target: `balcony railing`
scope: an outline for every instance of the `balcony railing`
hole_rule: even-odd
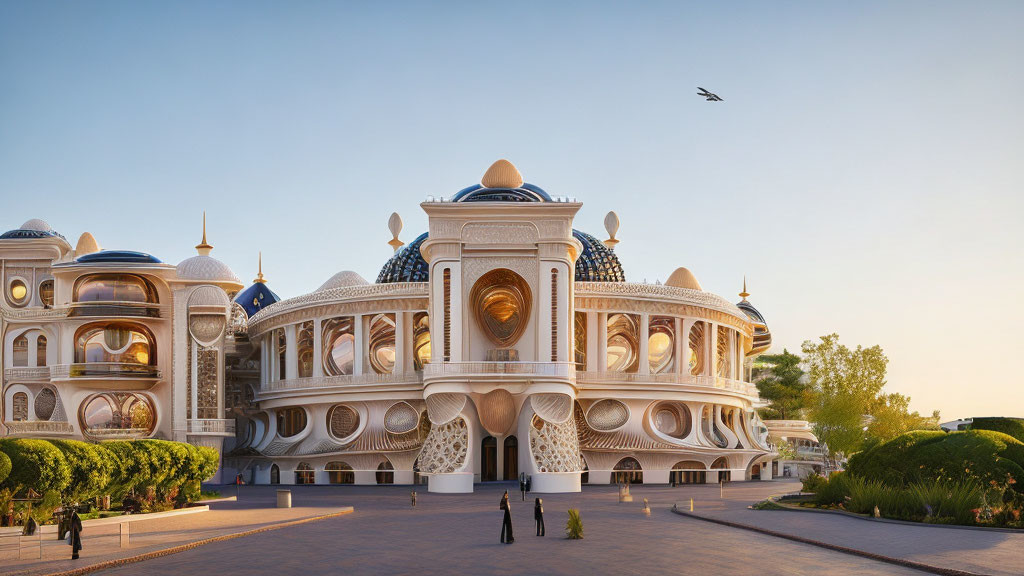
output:
[[[402,374],[379,374],[375,373],[356,375],[344,375],[298,378],[266,382],[261,387],[262,392],[273,392],[293,390],[355,386],[379,384],[390,384],[410,382],[417,383],[421,382],[420,374],[416,372],[409,372]]]
[[[41,434],[68,435],[73,433],[73,428],[71,424],[67,422],[49,421],[8,421],[4,423],[11,435],[26,435]]]
[[[78,363],[66,365],[57,365],[50,367],[50,376],[54,379],[79,378],[136,378],[159,379],[161,374],[158,368],[154,366],[131,363],[113,363],[91,362],[89,363]]]
[[[126,439],[143,438],[147,437],[151,434],[151,430],[147,428],[93,428],[86,431],[87,436],[99,439]]]
[[[500,375],[531,376],[529,375],[561,378],[574,378],[576,374],[575,363],[565,362],[441,362],[427,364],[424,368],[424,378],[443,376]]]
[[[235,419],[192,419],[187,421],[186,433],[191,434],[220,435],[233,436],[235,433]]]
[[[114,317],[161,318],[163,309],[161,305],[153,303],[109,302],[87,302],[70,304],[68,316],[81,317]]]
[[[636,383],[659,384],[673,384],[693,386],[700,386],[728,390],[755,397],[758,393],[756,386],[740,380],[706,376],[695,376],[687,374],[649,374],[614,372],[581,371],[576,373],[578,383]]]
[[[4,370],[5,380],[10,381],[44,381],[50,379],[50,368],[47,366],[39,367],[27,367],[9,368]]]

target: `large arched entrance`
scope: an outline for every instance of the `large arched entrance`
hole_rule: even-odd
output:
[[[509,436],[504,441],[503,480],[515,480],[518,476],[518,444],[516,436]]]
[[[497,481],[497,440],[492,436],[486,436],[481,443],[481,482]]]
[[[709,467],[713,470],[718,470],[718,482],[727,482],[731,481],[731,470],[728,469],[728,463],[725,457],[720,457]]]
[[[693,461],[680,461],[673,466],[670,472],[670,482],[676,484],[702,484],[706,482],[706,470],[704,466],[701,462]]]
[[[376,484],[394,484],[394,468],[390,461],[385,461],[378,465],[376,476]]]
[[[643,474],[641,465],[635,458],[627,457],[619,461],[614,467],[611,479],[612,484],[643,484]]]

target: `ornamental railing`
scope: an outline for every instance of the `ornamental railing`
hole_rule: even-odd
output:
[[[409,372],[396,374],[379,374],[375,373],[356,375],[344,375],[298,378],[273,381],[262,383],[261,392],[273,392],[293,390],[381,384],[390,384],[411,382],[418,383],[422,380],[418,372]]]
[[[755,397],[758,393],[756,386],[740,380],[707,376],[696,376],[685,374],[651,374],[612,372],[580,371],[576,373],[578,383],[639,383],[672,384],[707,387],[728,390]]]
[[[143,438],[149,436],[152,431],[148,428],[93,428],[85,431],[86,435],[93,438],[104,439],[126,439]]]
[[[488,376],[492,375],[539,376],[568,379],[576,377],[576,364],[571,362],[440,362],[425,365],[423,374],[424,379],[443,376],[470,376],[477,375]]]
[[[69,306],[68,316],[79,317],[124,317],[147,318],[162,318],[169,312],[169,306],[154,303],[120,302],[114,301],[112,302],[82,302],[74,303]]]
[[[67,422],[51,421],[5,421],[4,424],[11,435],[32,434],[59,434],[64,435],[73,433],[73,428],[71,424]]]
[[[186,429],[186,433],[191,434],[230,435],[235,435],[236,424],[234,419],[191,419],[186,421],[187,425]]]
[[[156,366],[131,363],[103,362],[91,362],[50,366],[50,377],[54,379],[77,378],[147,378],[158,379],[162,375]]]
[[[46,366],[40,367],[27,367],[9,368],[4,370],[4,376],[6,381],[24,381],[29,380],[33,381],[42,380],[48,380],[50,377],[50,367]]]

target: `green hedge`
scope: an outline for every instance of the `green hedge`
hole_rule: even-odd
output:
[[[854,455],[848,462],[847,470],[851,475],[890,485],[905,487],[913,483],[943,481],[972,482],[986,487],[992,483],[1006,484],[1009,479],[1015,480],[1014,489],[1024,491],[1024,443],[1000,432],[980,430],[947,433],[931,431],[910,432]]]
[[[1000,432],[1007,434],[1024,443],[1024,419],[1003,418],[993,417],[987,417],[985,418],[974,418],[970,428],[972,430],[986,430]]]
[[[199,499],[200,483],[214,474],[219,466],[219,453],[212,448],[161,440],[141,440],[111,441],[98,444],[68,440],[3,439],[0,444],[0,479],[3,475],[8,456],[14,470],[0,485],[18,493],[30,488],[41,494],[51,491],[59,492],[65,500],[81,502],[96,496],[111,494],[117,501],[130,493],[139,493],[179,505]]]
[[[0,451],[0,485],[2,485],[4,481],[9,475],[12,468],[12,464],[10,458],[4,453]]]

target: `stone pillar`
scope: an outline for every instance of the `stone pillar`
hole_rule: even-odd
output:
[[[357,314],[353,317],[354,331],[354,352],[353,375],[357,376],[363,374],[363,369],[364,349],[366,346],[366,337],[364,327],[364,316],[361,314]]]
[[[294,379],[298,376],[297,343],[297,328],[295,324],[290,324],[285,326],[286,351],[285,358],[286,363],[285,370],[286,379]]]
[[[607,326],[608,316],[607,312],[599,312],[597,320],[598,347],[597,348],[597,363],[598,371],[603,373],[607,371],[607,350],[608,330]]]
[[[376,485],[376,471],[356,470],[354,474],[355,485]]]
[[[395,359],[395,364],[393,372],[396,374],[405,374],[408,370],[408,364],[406,356],[408,349],[406,338],[407,326],[406,317],[407,313],[403,311],[397,311],[395,314],[395,350],[396,354]]]
[[[586,371],[593,372],[599,371],[599,333],[598,329],[599,321],[599,315],[597,312],[589,311],[585,313],[587,325],[586,338],[587,352],[586,359]]]
[[[321,318],[315,318],[313,321],[313,354],[314,356],[312,377],[323,377],[322,346],[322,325],[323,323]]]

